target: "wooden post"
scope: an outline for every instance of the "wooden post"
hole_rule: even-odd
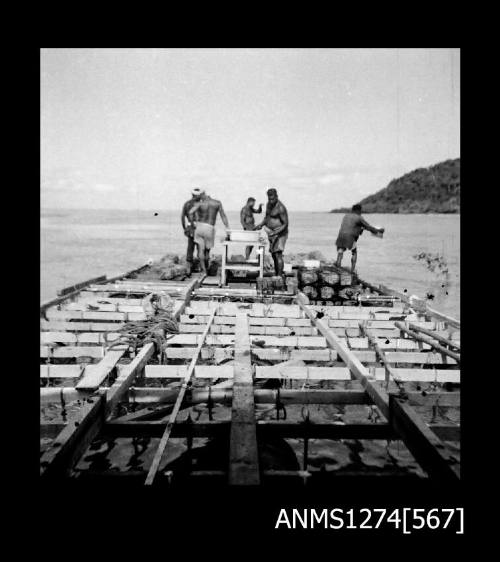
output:
[[[235,356],[233,386],[232,413],[230,438],[229,485],[258,485],[260,481],[258,451],[255,418],[254,393],[251,361],[250,340],[248,330],[248,316],[244,313],[236,313]]]

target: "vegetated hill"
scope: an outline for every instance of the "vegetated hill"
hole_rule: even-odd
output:
[[[387,187],[365,198],[359,202],[362,206],[364,213],[399,213],[403,214],[416,213],[460,213],[460,158],[457,159],[444,161],[428,168],[419,168],[397,179],[393,179]],[[349,212],[350,208],[333,209],[331,212]]]

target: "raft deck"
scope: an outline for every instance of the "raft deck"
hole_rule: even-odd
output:
[[[311,450],[314,443],[399,442],[408,452],[407,466],[414,464],[417,470],[402,469],[398,474],[451,483],[459,481],[460,322],[384,286],[377,287],[358,279],[369,294],[383,300],[384,306],[369,306],[369,300],[354,306],[324,306],[311,303],[304,293],[264,295],[244,284],[218,288],[217,279],[196,277],[183,281],[146,281],[135,278],[145,267],[111,280],[102,277],[74,286],[41,308],[40,386],[42,415],[40,473],[44,479],[129,476],[147,485],[188,480],[217,482],[233,485],[252,485],[276,482],[310,484],[318,477],[346,475],[362,477],[366,471],[316,469]],[[170,296],[178,332],[164,334],[164,340],[153,339],[137,349],[120,341],[120,330],[127,322],[141,323],[155,317],[154,298],[161,294]],[[133,440],[135,456],[145,453],[143,466],[121,471],[89,469],[85,460],[94,446],[112,439]],[[226,459],[222,466],[197,468],[191,460],[176,471],[179,443],[191,454],[195,440],[222,442]],[[263,457],[273,438],[300,443],[300,466],[284,468]],[[440,410],[456,414],[445,423],[436,423]],[[368,474],[384,476],[387,467],[374,465]],[[136,449],[140,440],[148,439],[148,453]],[[327,414],[318,420],[311,410],[324,408]],[[263,409],[272,410],[272,415],[260,416]]]

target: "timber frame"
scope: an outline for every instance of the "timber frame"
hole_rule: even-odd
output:
[[[387,297],[387,306],[313,306],[303,293],[265,297],[252,290],[202,287],[202,276],[186,282],[147,282],[126,278],[146,266],[114,279],[96,278],[63,290],[58,298],[41,306],[41,405],[62,403],[62,409],[79,401],[80,407],[65,420],[41,421],[41,437],[53,440],[41,450],[40,473],[44,480],[79,477],[82,473],[76,467],[95,438],[144,437],[161,439],[147,473],[133,475],[145,485],[171,482],[164,464],[170,438],[220,437],[228,442],[227,470],[191,470],[189,477],[203,477],[231,485],[255,485],[278,480],[308,483],[314,476],[305,459],[302,471],[263,469],[259,457],[259,439],[268,436],[308,439],[348,439],[401,440],[430,479],[440,484],[455,484],[460,480],[459,463],[446,442],[460,442],[460,425],[427,424],[414,409],[425,404],[459,408],[460,360],[460,322],[390,289],[357,280],[374,294]],[[172,312],[179,324],[179,334],[169,336],[159,365],[154,360],[159,351],[151,341],[134,352],[125,345],[110,347],[124,322],[147,320],[152,295],[163,291],[176,301]],[[262,404],[275,404],[279,415],[279,407],[295,404],[365,405],[377,408],[381,422],[349,424],[277,421],[256,421],[255,407]],[[359,389],[286,389],[288,381],[354,381]],[[207,421],[178,421],[179,411],[205,404],[211,418]],[[217,403],[232,409],[230,421],[212,420],[211,410]],[[426,392],[408,391],[404,384],[418,381],[436,386]],[[276,388],[261,388],[255,384],[276,379]],[[151,386],[152,380],[159,384],[180,381],[180,386]],[[441,392],[441,384],[453,385],[451,391]],[[140,409],[126,410],[132,404]]]

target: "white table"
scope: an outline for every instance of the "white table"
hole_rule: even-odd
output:
[[[259,271],[259,278],[263,278],[264,268],[264,254],[266,243],[251,241],[246,242],[244,241],[224,241],[223,243],[224,249],[222,253],[222,261],[220,281],[220,286],[226,286],[226,271],[230,270],[249,271]],[[242,244],[256,246],[258,259],[241,263],[231,263],[228,259],[229,250],[236,245],[241,246]]]

